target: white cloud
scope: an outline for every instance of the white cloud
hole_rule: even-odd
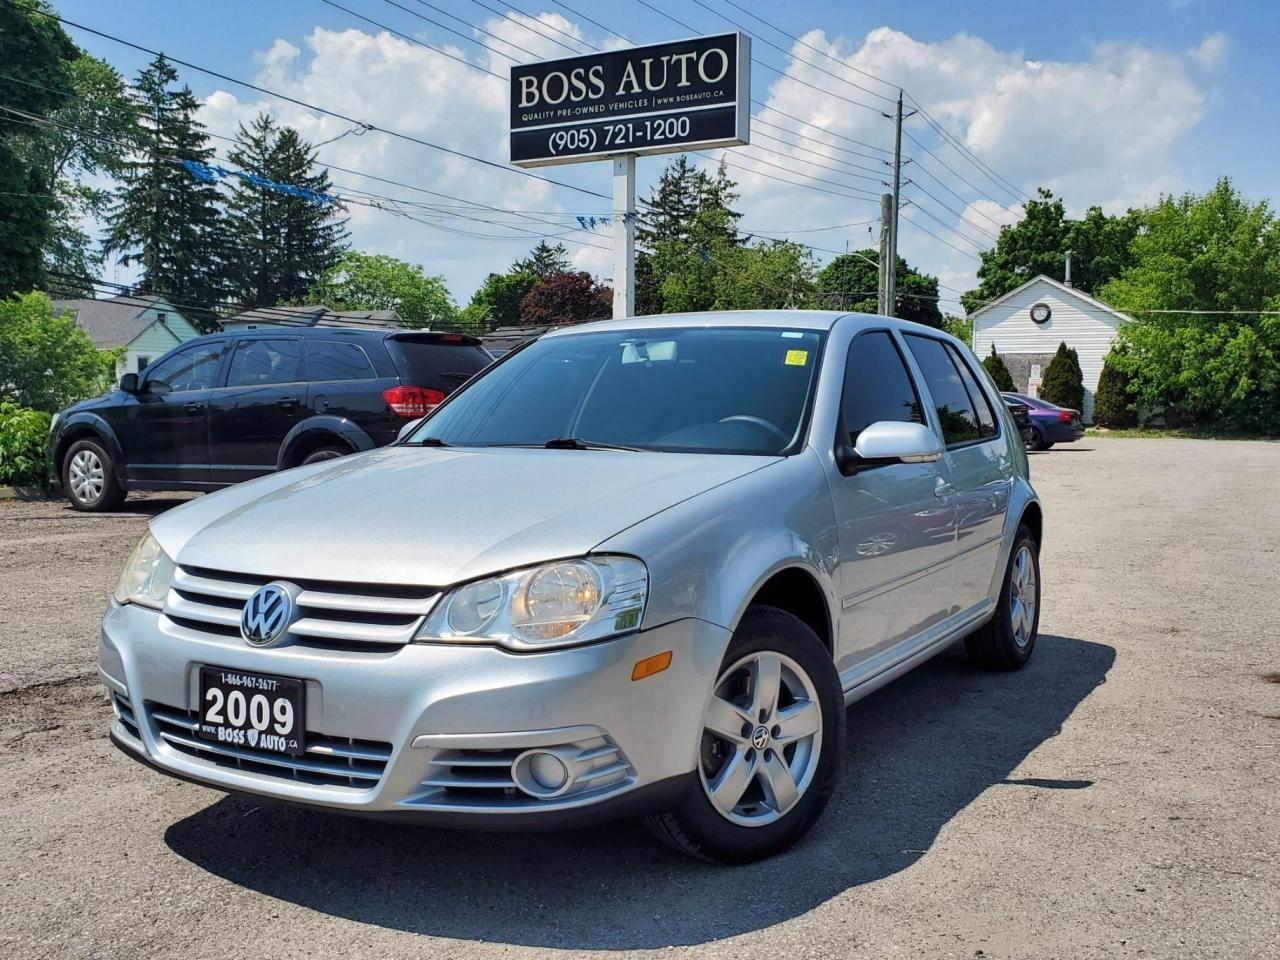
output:
[[[1229,39],[1221,32],[1216,32],[1206,36],[1199,45],[1187,51],[1189,57],[1205,71],[1214,71],[1221,67],[1229,51]]]
[[[1184,186],[1177,157],[1182,140],[1201,118],[1205,98],[1187,72],[1190,64],[1221,63],[1227,41],[1216,33],[1184,56],[1136,44],[1099,43],[1081,62],[1036,60],[967,34],[927,43],[890,28],[877,28],[855,42],[810,29],[802,40],[851,66],[902,85],[973,153],[1024,191],[1043,185],[1061,194],[1074,214],[1095,203],[1114,212]],[[507,84],[389,33],[315,29],[296,45],[281,38],[255,58],[261,85],[329,109],[501,163],[506,163]],[[884,164],[846,151],[877,153],[833,136],[806,136],[804,146],[784,144],[797,136],[757,123],[754,147],[726,152],[741,194],[744,231],[785,234],[876,218]],[[907,207],[900,246],[903,255],[961,290],[972,286],[976,262],[922,232],[924,227],[967,251],[974,247],[946,231],[949,226],[980,243],[1018,217],[1018,201],[916,117],[907,121],[903,152],[916,159],[903,173],[952,209],[951,213],[909,185],[904,194],[944,221],[943,225]],[[575,224],[570,213],[606,214],[612,204],[377,133],[349,134],[322,149],[322,160],[497,207],[536,211],[565,227],[523,221],[532,232],[557,232]],[[537,237],[514,241],[467,237],[357,206],[350,223],[355,246],[421,263],[445,277],[463,304],[486,273],[525,253]],[[846,138],[889,148],[893,126],[879,112],[890,105],[806,65],[792,63],[788,71],[810,87],[757,70],[754,96],[778,110]],[[287,103],[220,90],[206,99],[203,118],[213,132],[226,134],[264,108],[316,143],[346,133],[352,124]],[[570,55],[555,42],[584,37],[580,26],[557,13],[489,19],[479,40],[529,60],[513,43],[545,59]],[[577,237],[607,249],[568,244],[575,265],[605,278],[613,273],[607,228]],[[846,229],[792,234],[795,239],[830,249],[873,247],[876,232],[863,225]],[[541,171],[608,193],[608,168],[595,165]],[[896,89],[846,70],[799,44],[793,53],[872,90],[892,96]],[[337,172],[338,185],[433,203],[431,196]],[[490,51],[477,60],[471,62],[505,76],[510,60]],[[511,234],[490,224],[442,220],[443,226],[480,233]],[[660,157],[640,160],[641,193],[666,162]],[[420,37],[464,60],[468,52],[435,32]],[[757,119],[795,130],[799,123],[765,111]],[[805,182],[817,190],[785,185],[770,177]],[[875,106],[863,110],[822,91]],[[978,192],[944,169],[943,162],[958,171]],[[926,156],[910,136],[938,155]]]

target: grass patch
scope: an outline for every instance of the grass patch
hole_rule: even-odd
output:
[[[1144,427],[1113,429],[1090,427],[1086,430],[1086,436],[1093,438],[1150,439],[1240,440],[1273,442],[1278,438],[1260,434],[1236,433],[1210,430],[1202,428],[1168,428]]]

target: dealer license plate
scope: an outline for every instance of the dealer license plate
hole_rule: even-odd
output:
[[[196,733],[200,738],[230,746],[295,756],[305,752],[305,682],[299,679],[286,678],[205,666],[200,668],[200,707]]]

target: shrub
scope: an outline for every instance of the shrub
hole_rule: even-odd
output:
[[[53,316],[50,300],[44,294],[34,292],[0,301],[0,395],[9,395],[24,407],[51,412],[69,404],[100,393],[114,371],[114,354],[96,349],[85,332],[67,315]]]
[[[1125,428],[1137,426],[1138,421],[1137,411],[1129,387],[1131,377],[1115,360],[1116,350],[1106,356],[1094,397],[1093,420],[1095,424],[1113,428]]]
[[[983,358],[982,364],[996,386],[1000,391],[1011,392],[1016,389],[1011,375],[1006,365],[996,351],[995,345],[992,344],[991,352],[989,356]]]
[[[51,416],[45,412],[27,409],[7,400],[0,402],[0,486],[44,486],[47,481],[47,468],[46,441],[50,427]]]
[[[1040,397],[1046,401],[1060,406],[1082,411],[1084,395],[1083,376],[1075,350],[1069,348],[1062,342],[1044,374],[1039,393]]]

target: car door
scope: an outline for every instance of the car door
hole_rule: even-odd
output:
[[[236,344],[229,360],[224,384],[209,400],[210,478],[217,483],[235,483],[274,471],[281,443],[291,428],[307,416],[301,337],[254,337],[241,338]]]
[[[943,433],[956,510],[957,539],[956,556],[951,577],[955,612],[968,611],[980,605],[988,596],[998,558],[1014,472],[1005,437],[991,401],[965,357],[951,344],[927,335],[907,334],[905,338],[931,395]]]
[[[195,342],[174,351],[147,367],[139,385],[139,390],[117,409],[113,423],[123,450],[131,485],[164,484],[205,484],[209,481],[208,404],[210,396],[219,380],[228,342],[221,338]]]
[[[868,466],[849,476],[833,476],[832,491],[839,530],[841,605],[841,673],[891,649],[947,617],[951,606],[949,565],[955,549],[955,512],[945,460],[928,463],[894,463]],[[887,329],[861,332],[850,344],[846,361],[839,428],[853,445],[862,429],[878,421],[926,422],[925,409],[899,347]]]

